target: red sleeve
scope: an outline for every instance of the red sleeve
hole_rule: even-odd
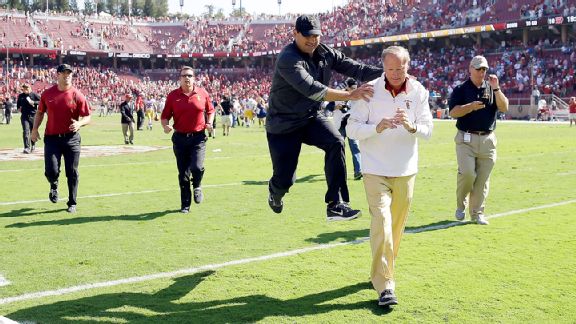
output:
[[[205,111],[206,109],[207,114],[213,114],[215,109],[214,108],[212,101],[207,91],[203,91],[205,92],[206,100]]]
[[[77,100],[77,107],[79,114],[79,116],[85,117],[90,115],[91,114],[91,110],[88,102],[85,97],[80,91],[76,91],[76,97],[80,100]]]

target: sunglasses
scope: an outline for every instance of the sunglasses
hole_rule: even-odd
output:
[[[482,68],[477,68],[474,70],[479,71],[487,71],[487,68],[481,67]]]
[[[195,76],[191,74],[183,74],[185,75],[180,75],[180,77],[191,78],[192,78]]]

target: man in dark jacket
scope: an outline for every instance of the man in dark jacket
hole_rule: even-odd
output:
[[[38,104],[40,101],[40,96],[34,92],[33,93],[30,84],[23,84],[21,87],[22,93],[18,95],[17,102],[17,108],[21,115],[21,122],[23,130],[23,137],[24,149],[23,153],[27,154],[35,150],[35,142],[31,142],[31,131],[33,127],[34,119],[37,109]]]
[[[131,103],[132,95],[127,93],[125,96],[125,100],[120,104],[120,108],[122,129],[125,144],[133,144],[134,134],[134,119],[133,115],[134,109],[133,103]]]
[[[381,76],[383,72],[382,68],[362,64],[347,57],[341,52],[320,42],[321,28],[319,19],[304,14],[297,19],[293,30],[294,42],[286,46],[279,55],[273,77],[269,100],[269,108],[266,122],[267,138],[273,166],[273,175],[269,182],[269,193],[268,202],[271,209],[278,214],[283,210],[282,198],[295,182],[295,173],[302,144],[313,145],[325,151],[325,171],[328,188],[325,196],[328,220],[349,220],[357,218],[360,214],[359,210],[352,209],[349,205],[349,195],[346,180],[346,171],[343,138],[333,124],[320,113],[320,106],[323,101],[369,100],[373,93],[372,85],[365,84],[351,91],[328,88],[332,70],[361,81],[369,81]]]

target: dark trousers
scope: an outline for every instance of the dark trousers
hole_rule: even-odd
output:
[[[192,182],[192,187],[196,188],[200,187],[204,172],[204,163],[206,147],[206,142],[207,138],[204,132],[186,134],[177,132],[172,135],[173,149],[176,158],[178,171],[178,179],[180,188],[181,200],[181,207],[189,207],[191,203],[191,190],[190,185]]]
[[[5,112],[4,117],[6,121],[6,124],[10,124],[11,120],[11,115],[12,113],[10,109],[5,109]]]
[[[31,141],[31,131],[33,127],[34,119],[34,115],[22,115],[21,118],[21,123],[23,131],[23,138],[24,148],[30,150],[33,144]]]
[[[143,129],[143,125],[145,117],[144,113],[145,112],[141,109],[137,111],[137,130],[141,130]]]
[[[58,180],[60,172],[61,160],[62,156],[64,157],[65,169],[69,193],[67,206],[77,205],[77,193],[79,178],[78,168],[80,156],[81,138],[79,133],[69,133],[62,135],[46,135],[44,138],[45,173],[45,175],[50,184],[51,189],[56,189],[58,186]]]
[[[302,144],[313,145],[325,151],[324,170],[328,187],[325,197],[325,202],[328,203],[341,201],[349,202],[349,194],[346,179],[346,171],[344,145],[343,138],[331,123],[324,117],[318,116],[313,119],[305,126],[293,132],[284,134],[275,134],[267,133],[268,144],[271,156],[273,167],[273,175],[269,182],[269,189],[271,194],[282,197],[287,193],[296,180],[296,170],[301,149]]]

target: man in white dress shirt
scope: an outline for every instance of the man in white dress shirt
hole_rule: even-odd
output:
[[[428,100],[428,91],[417,81],[407,75],[410,59],[408,51],[401,46],[392,46],[385,49],[382,54],[384,73],[380,78],[370,82],[374,87],[374,97],[368,102],[361,100],[353,101],[351,112],[346,129],[348,137],[359,140],[362,161],[363,179],[371,217],[370,237],[372,253],[371,280],[379,295],[378,304],[387,307],[398,303],[395,293],[394,265],[413,195],[415,177],[418,170],[418,138],[429,139],[432,133],[433,125]]]

